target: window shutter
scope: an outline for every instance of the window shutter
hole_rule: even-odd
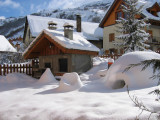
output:
[[[110,33],[112,34],[109,34],[109,42],[111,42],[115,40],[115,36],[114,33]]]

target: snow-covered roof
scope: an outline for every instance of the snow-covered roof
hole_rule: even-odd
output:
[[[70,49],[75,49],[82,50],[93,51],[98,52],[100,51],[99,48],[98,48],[94,45],[88,41],[82,36],[78,33],[76,32],[73,33],[73,40],[67,39],[69,38],[64,37],[64,33],[63,31],[51,30],[47,29],[42,31],[44,31],[44,32],[52,38],[58,43],[64,47]]]
[[[155,1],[147,0],[149,1],[145,0],[138,0],[138,5],[137,6],[138,8],[143,5],[142,11],[141,11],[144,16],[149,19],[153,20],[160,21],[160,13],[158,13],[158,17],[153,15],[147,11],[147,9],[152,7],[156,2],[156,0]],[[113,0],[111,3],[110,7],[108,8],[104,17],[101,21],[99,26],[101,27],[105,27],[103,26],[106,20],[109,16],[109,15],[113,10],[115,7],[114,7],[118,1],[121,1],[119,0]]]
[[[44,29],[31,43],[25,51],[24,50],[23,56],[25,56],[25,55],[29,50],[29,49],[33,47],[34,43],[38,41],[36,40],[40,40],[37,38],[41,37],[41,36],[43,33],[47,35],[51,38],[52,38],[52,40],[56,42],[65,48],[70,49],[80,50],[87,51],[98,52],[101,50],[98,48],[83,37],[82,33],[74,32],[73,33],[73,40],[67,39],[69,38],[64,37],[64,33],[63,31],[59,31],[55,30]]]
[[[147,9],[148,8],[152,7],[155,3],[154,1],[153,1],[139,0],[138,2],[138,6],[145,5],[143,7],[142,14],[148,18],[149,19],[160,21],[160,16],[157,17],[148,12]]]
[[[0,44],[1,42],[0,47],[0,51],[7,52],[17,52],[17,51],[9,42],[3,35],[0,35]]]
[[[29,25],[32,36],[36,37],[43,29],[47,29],[48,27],[48,22],[51,21],[55,21],[53,22],[57,23],[57,30],[61,30],[64,29],[63,26],[66,22],[67,23],[71,24],[75,27],[73,28],[76,28],[76,21],[74,20],[58,19],[59,18],[44,17],[38,16],[28,15],[27,18]],[[99,24],[97,23],[86,22],[82,22],[82,32],[84,35],[85,39],[90,40],[91,37],[93,41],[94,40],[98,40],[102,38],[103,38],[103,29],[101,28],[99,28]]]

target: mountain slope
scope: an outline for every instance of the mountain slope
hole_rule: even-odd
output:
[[[50,10],[44,10],[40,12],[31,14],[33,15],[49,17],[52,17],[64,19],[68,19],[75,20],[76,18],[76,14],[78,14],[82,15],[82,20],[85,21],[93,22],[97,22],[99,23],[103,17],[106,11],[106,10],[110,4],[113,0],[109,0],[105,2],[95,2],[81,6],[81,7],[71,9],[67,9],[61,10],[62,9]],[[25,22],[25,17],[22,17],[18,18],[9,18],[5,20],[1,20],[0,23],[0,34],[4,35],[7,38],[15,38],[20,36],[23,37],[23,34]]]
[[[48,10],[44,10],[40,12],[36,13],[31,14],[33,15],[42,16],[48,17],[51,17],[65,19],[75,20],[76,18],[76,14],[80,14],[82,17],[82,21],[95,22],[99,23],[104,16],[108,8],[114,0],[101,0],[103,1],[94,2],[80,6],[81,7],[70,9],[66,9],[62,10],[60,9]],[[3,35],[7,38],[16,38],[20,36],[23,37],[23,34],[25,22],[25,17],[20,17],[18,18],[8,18],[4,20],[0,20],[0,34]],[[159,0],[148,0],[151,1],[156,1],[160,4]]]

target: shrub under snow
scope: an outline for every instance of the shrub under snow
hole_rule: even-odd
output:
[[[149,87],[157,85],[158,81],[159,80],[153,80],[149,78],[153,76],[153,68],[151,67],[146,68],[146,70],[142,71],[142,66],[139,66],[132,68],[129,70],[125,72],[122,72],[131,64],[136,64],[141,62],[141,61],[153,59],[160,59],[160,54],[159,54],[152,52],[137,52],[139,51],[135,52],[128,53],[122,56],[117,60],[115,62],[109,69],[104,79],[106,86],[113,89],[122,88],[126,85],[127,85],[131,88],[142,88]]]
[[[65,92],[74,90],[78,89],[82,87],[82,83],[79,76],[76,72],[72,72],[74,73],[65,73],[62,77],[59,84],[58,91],[61,92]]]
[[[57,83],[58,82],[55,78],[50,69],[51,68],[47,68],[46,70],[42,75],[38,81],[38,83],[47,83],[52,82]]]

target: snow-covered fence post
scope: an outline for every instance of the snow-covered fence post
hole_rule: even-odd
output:
[[[114,63],[114,59],[110,59],[112,58],[108,59],[108,68]]]
[[[2,75],[2,66],[0,64],[0,75]]]
[[[13,66],[13,72],[15,72],[15,63]]]
[[[29,63],[29,75],[34,75],[32,74],[31,73],[31,65]]]
[[[4,76],[6,72],[6,68],[4,63],[3,68],[3,74]]]
[[[25,65],[23,63],[23,73],[25,73]]]
[[[16,66],[16,72],[18,72],[18,63]]]
[[[28,76],[28,64],[26,64],[26,73]]]
[[[9,71],[9,66],[8,63],[6,68],[8,69],[6,70],[8,75]]]
[[[9,73],[12,73],[12,65],[9,65]]]
[[[21,69],[22,68],[21,63],[19,69],[20,67],[20,74],[22,72]]]

